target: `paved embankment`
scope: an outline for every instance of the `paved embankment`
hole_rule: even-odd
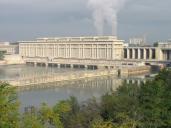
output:
[[[120,70],[120,75],[123,76],[127,76],[138,75],[145,74],[150,72],[151,68],[150,66],[138,66],[136,67],[122,67]]]
[[[16,80],[5,81],[7,82],[14,86],[21,87],[19,86],[35,85],[46,83],[56,82],[61,81],[67,81],[74,80],[78,79],[76,80],[87,78],[103,76],[116,75],[118,75],[118,71],[113,69],[111,70],[92,70],[78,71],[70,73],[56,73],[44,75],[36,76],[33,75],[32,77],[26,77],[20,78]]]
[[[12,85],[17,87],[21,87],[31,85],[39,85],[47,83],[60,82],[65,81],[78,80],[88,78],[98,77],[105,76],[109,76],[111,75],[116,76],[120,75],[121,76],[125,76],[138,75],[147,73],[150,71],[150,67],[146,66],[143,66],[139,67],[125,67],[112,69],[98,70],[84,70],[72,72],[65,73],[67,72],[61,73],[56,73],[44,74],[40,74],[38,75],[34,74],[27,76],[23,76],[15,80],[11,80],[5,81]]]

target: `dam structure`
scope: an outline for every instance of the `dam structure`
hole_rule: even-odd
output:
[[[140,62],[144,62],[144,64],[154,65],[161,64],[171,64],[171,44],[167,43],[162,43],[160,42],[156,45],[158,46],[143,46],[129,47],[125,47],[123,53],[124,51],[124,54],[123,59],[129,61]]]
[[[39,38],[34,41],[19,41],[19,53],[20,55],[26,63],[30,64],[46,66],[66,67],[85,68],[102,69],[106,68],[111,69],[111,68],[129,66],[129,65],[136,66],[144,65],[170,64],[171,62],[171,43],[165,42],[158,42],[156,46],[132,46],[126,45],[124,40],[120,40],[113,36],[95,36],[91,37],[67,37],[45,38]]]
[[[116,67],[114,66],[119,66],[121,65],[121,61],[122,59],[125,63],[129,64],[129,62],[123,60],[123,56],[124,42],[123,40],[118,40],[117,37],[113,36],[102,36],[100,37],[69,37],[47,38],[39,38],[35,41],[19,41],[19,49],[20,55],[24,59],[26,63],[31,63],[35,65],[42,65],[46,66],[51,65],[49,66],[54,65],[58,67],[75,67],[99,69],[104,68],[108,68],[108,69]],[[133,64],[137,66],[137,62]]]
[[[19,42],[20,55],[21,55],[26,62],[26,63],[30,63],[34,62],[35,64],[39,64],[41,63],[46,65],[57,64],[58,67],[63,66],[70,67],[74,67],[93,68],[97,69],[98,68],[106,66],[111,67],[115,64],[112,64],[112,60],[120,60],[122,57],[123,44],[123,40],[118,40],[114,37],[110,36],[111,37],[73,37],[51,38],[39,38],[35,41],[23,41]]]
[[[17,86],[32,85],[37,84],[48,83],[60,81],[67,81],[86,78],[105,76],[113,75],[117,76],[121,76],[128,77],[126,76],[148,73],[150,72],[150,65],[171,65],[171,43],[164,43],[160,42],[153,46],[132,46],[126,45],[125,40],[120,40],[115,36],[91,36],[89,37],[65,37],[43,38],[38,38],[33,41],[18,41],[19,47],[19,54],[24,62],[29,65],[46,67],[67,68],[76,68],[87,69],[82,71],[74,73],[59,75],[61,74],[45,74],[38,76],[24,77],[20,79],[16,80],[8,81],[13,85]],[[86,70],[90,68],[92,70]]]

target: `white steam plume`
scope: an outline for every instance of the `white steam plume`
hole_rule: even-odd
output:
[[[129,1],[127,0],[89,0],[88,3],[89,9],[90,7],[93,11],[93,16],[94,24],[97,30],[98,35],[103,35],[103,30],[105,22],[107,22],[112,28],[112,34],[116,36],[117,34],[117,15],[120,9],[124,6],[126,1]]]

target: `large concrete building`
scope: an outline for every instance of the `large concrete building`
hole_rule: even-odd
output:
[[[129,40],[129,44],[133,46],[143,46],[145,43],[145,39],[141,38],[130,38]]]
[[[171,61],[171,43],[169,42],[157,42],[155,46],[143,46],[131,47],[129,46],[124,48],[124,56],[123,56],[125,60],[132,60],[148,62],[153,62],[170,63]]]
[[[102,66],[107,66],[114,67],[112,66],[131,65],[136,65],[148,63],[170,63],[171,59],[171,44],[167,43],[158,43],[158,45],[154,47],[154,46],[147,47],[139,46],[127,46],[125,45],[123,40],[118,40],[116,37],[112,36],[102,36],[100,37],[69,37],[47,38],[38,38],[37,40],[33,41],[19,41],[19,53],[25,61],[29,63],[33,62],[34,63],[43,63],[47,64],[47,65],[52,63],[65,64],[95,65]]]
[[[52,60],[56,58],[64,58],[83,59],[99,59],[110,60],[114,60],[122,58],[123,42],[122,40],[118,40],[114,37],[110,36],[112,37],[76,37],[56,38],[40,38],[35,41],[20,41],[19,50],[20,48],[20,55],[24,57],[24,58],[28,57],[31,58],[38,57],[52,59]]]
[[[17,44],[11,44],[8,42],[0,42],[0,51],[2,51],[6,53],[7,54],[12,54],[10,55],[14,54],[18,54],[19,52],[19,45]]]

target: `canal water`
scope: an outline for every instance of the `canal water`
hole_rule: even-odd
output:
[[[37,107],[42,103],[46,103],[51,106],[56,104],[58,101],[67,99],[71,96],[75,96],[78,100],[79,102],[83,102],[93,97],[99,98],[102,95],[110,91],[111,90],[116,90],[122,83],[125,79],[123,78],[119,78],[112,76],[108,77],[103,77],[79,80],[62,82],[58,82],[39,85],[25,88],[21,88],[17,90],[18,96],[21,106],[22,110],[25,107],[31,106],[35,106]],[[27,76],[43,74],[50,73],[63,73],[76,72],[79,70],[77,69],[61,69],[53,67],[49,68],[43,67],[34,67],[23,65],[14,65],[12,66],[0,66],[0,80],[10,80],[19,79],[20,77]],[[136,76],[138,77],[127,78],[126,82],[140,82],[145,80],[144,76]]]

